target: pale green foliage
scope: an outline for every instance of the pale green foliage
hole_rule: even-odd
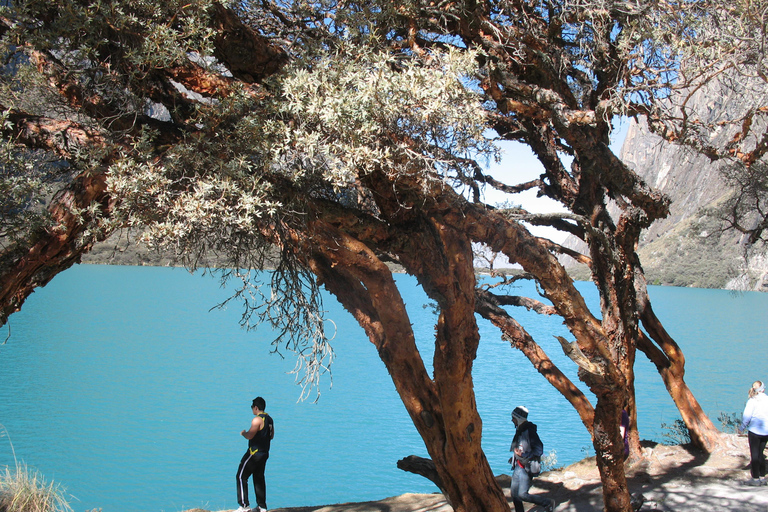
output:
[[[291,181],[297,190],[344,189],[369,172],[381,169],[393,174],[455,178],[465,171],[462,160],[493,154],[494,148],[484,136],[485,116],[477,95],[464,82],[475,70],[476,55],[471,52],[434,53],[428,56],[428,66],[417,60],[396,61],[386,54],[360,50],[353,56],[336,54],[318,62],[309,70],[297,67],[290,70],[281,82],[283,96],[273,111],[252,104],[247,95],[236,95],[212,106],[200,105],[200,123],[215,132],[210,138],[177,145],[160,162],[136,159],[152,144],[151,133],[133,152],[110,167],[109,190],[122,199],[119,209],[132,225],[148,225],[147,240],[152,243],[189,249],[188,244],[207,238],[222,246],[228,236],[259,238],[260,221],[288,222],[301,217],[299,206],[287,205],[274,196],[266,175],[279,175]],[[229,116],[241,116],[234,128],[218,131],[217,119]]]
[[[542,473],[545,472],[557,470],[558,468],[563,467],[558,465],[557,451],[553,448],[549,453],[541,458],[541,469]]]
[[[283,83],[285,110],[297,123],[286,134],[286,147],[300,147],[310,157],[320,156],[324,163],[323,178],[339,188],[372,170],[384,170],[394,174],[456,170],[457,158],[469,158],[492,153],[493,149],[483,135],[486,120],[477,95],[464,82],[476,73],[476,53],[469,52],[432,53],[426,57],[427,65],[418,60],[398,60],[389,55],[358,49],[323,59],[310,69],[298,68]],[[401,140],[393,140],[392,133]]]
[[[730,413],[720,412],[717,419],[720,421],[721,431],[730,434],[736,434],[741,425],[742,421],[742,413]]]
[[[762,108],[766,95],[766,78],[764,72],[768,58],[766,50],[765,27],[768,22],[768,3],[751,0],[704,0],[695,2],[672,0],[665,0],[656,8],[639,9],[637,13],[643,15],[633,18],[632,30],[627,35],[626,42],[631,52],[629,63],[632,69],[632,79],[626,89],[631,93],[641,93],[644,100],[652,103],[660,98],[666,100],[674,90],[683,91],[680,99],[671,98],[676,109],[687,105],[691,93],[724,73],[731,76],[738,76],[739,86],[751,88],[749,95],[754,97],[752,104]],[[693,122],[707,122],[705,113]],[[732,114],[738,121],[742,113]],[[632,100],[636,101],[641,98],[633,95]],[[693,113],[687,112],[686,117],[692,117]],[[673,121],[675,115],[666,115]]]
[[[159,66],[186,61],[188,48],[206,47],[213,32],[203,20],[214,0],[170,0],[162,2],[154,2],[149,0],[123,1],[58,2],[56,6],[56,21],[51,27],[53,32],[60,30],[63,38],[58,40],[51,38],[51,32],[45,32],[45,38],[35,40],[37,48],[53,48],[72,63],[76,59],[100,60],[102,51],[106,51],[109,41],[105,34],[120,38],[127,47],[133,47],[133,52],[127,53],[127,58],[135,64],[137,73]],[[25,0],[16,7],[18,19],[45,17],[51,8],[50,2],[42,0]]]
[[[151,243],[171,244],[198,234],[212,232],[216,229],[231,230],[251,236],[258,236],[258,228],[252,219],[274,214],[280,205],[266,196],[267,186],[261,184],[255,176],[246,172],[250,165],[245,161],[222,162],[225,167],[240,167],[244,174],[240,180],[232,180],[225,174],[208,174],[198,177],[188,189],[176,192],[172,190],[172,181],[166,176],[167,166],[148,163],[137,163],[125,158],[110,168],[110,189],[131,203],[120,204],[122,208],[130,205],[133,225],[149,222],[145,240]],[[142,217],[137,217],[135,208],[141,208]],[[157,222],[151,222],[150,216],[156,216]]]
[[[682,53],[683,70],[690,74],[703,72],[700,80],[725,68],[733,68],[748,75],[756,76],[764,73],[768,57],[765,47],[765,25],[768,21],[768,3],[752,0],[707,0],[699,2],[674,2],[675,9],[661,9],[662,21],[675,28],[673,38],[666,37],[669,42]]]
[[[690,432],[684,421],[678,418],[671,424],[667,424],[662,422],[661,426],[663,439],[662,444],[674,446],[690,444],[691,440]]]
[[[108,174],[109,191],[121,200],[112,215],[130,226],[143,226],[145,242],[176,251],[193,269],[206,254],[215,253],[233,270],[223,272],[223,279],[239,282],[234,297],[246,304],[242,322],[247,329],[266,321],[281,333],[273,344],[278,351],[282,344],[299,355],[296,372],[306,395],[329,365],[334,355],[327,342],[320,296],[315,282],[290,253],[279,251],[282,233],[299,228],[306,218],[304,196],[317,194],[348,206],[345,199],[367,173],[378,170],[415,180],[458,180],[475,169],[464,162],[494,154],[494,147],[484,135],[486,118],[478,96],[467,84],[476,70],[476,55],[471,52],[430,53],[423,59],[400,59],[359,47],[315,60],[309,68],[295,65],[274,80],[279,93],[274,103],[253,99],[243,90],[219,101],[198,104],[196,123],[206,134],[168,148],[161,159],[152,159],[153,133],[149,133],[110,167]],[[276,266],[275,271],[261,277],[249,270],[263,267],[265,262]],[[275,184],[289,182],[291,193],[277,196]],[[264,238],[263,227],[269,225],[269,238]],[[276,258],[266,261],[270,251]]]
[[[53,54],[60,64],[68,70],[66,79],[76,82],[82,90],[109,102],[116,111],[141,113],[146,105],[145,100],[132,91],[141,90],[142,84],[152,79],[152,73],[159,69],[188,63],[190,54],[209,55],[212,51],[211,37],[215,34],[207,19],[212,0],[172,0],[161,2],[142,0],[123,1],[57,2],[54,9],[48,1],[36,0],[25,0],[14,5],[12,17],[19,21],[5,36],[0,47],[4,54],[23,53],[27,47]],[[41,114],[50,115],[55,112],[64,117],[88,124],[89,118],[79,116],[54,88],[42,99],[42,88],[48,86],[46,79],[37,84],[36,101],[46,109]],[[28,30],[41,19],[51,18],[44,31]],[[32,76],[24,76],[24,90],[28,100]],[[115,73],[110,70],[118,67],[129,72]],[[18,60],[18,66],[23,67],[27,56]],[[4,74],[2,78],[6,82],[10,77]]]

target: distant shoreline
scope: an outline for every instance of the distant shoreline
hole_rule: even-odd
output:
[[[92,264],[122,266],[146,266],[176,268],[186,268],[178,262],[178,257],[158,250],[152,250],[130,238],[126,239],[124,235],[116,242],[111,239],[96,245],[91,251],[82,255],[80,263],[85,264]],[[588,282],[592,280],[586,265],[568,266],[566,270],[573,281]],[[518,275],[524,272],[520,269],[512,268],[500,268],[493,271],[505,275]],[[660,286],[680,286],[672,283],[659,282],[652,276],[646,276],[648,284]],[[404,274],[404,269],[399,265],[387,262],[387,265],[393,273]],[[206,265],[200,264],[199,268],[224,268],[223,263],[212,261]],[[486,276],[491,274],[490,269],[483,267],[475,267],[475,274]],[[766,285],[755,290],[743,290],[746,291],[756,291],[768,293],[768,279],[765,279]],[[730,290],[725,282],[723,287],[702,289],[715,289]],[[262,270],[270,270],[273,268],[268,266]],[[682,286],[689,288],[701,288],[694,286]]]

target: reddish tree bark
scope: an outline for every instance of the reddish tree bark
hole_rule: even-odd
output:
[[[416,346],[410,320],[390,270],[366,245],[344,233],[327,227],[316,230],[308,262],[320,281],[358,321],[379,353],[412,420],[423,440],[442,482],[444,492],[456,511],[508,511],[508,506],[481,448],[482,423],[476,408],[471,372],[479,338],[472,311],[474,286],[471,249],[452,230],[435,224],[427,235],[421,233],[423,243],[431,234],[436,240],[428,248],[447,255],[442,249],[453,244],[465,245],[455,265],[437,257],[426,266],[424,276],[432,280],[429,289],[446,306],[440,316],[436,337],[434,380],[429,378]],[[413,253],[410,257],[423,259],[424,246],[406,243]],[[297,240],[297,244],[304,246],[305,242]]]
[[[87,224],[72,214],[71,207],[84,209],[95,203],[101,204],[102,212],[108,212],[109,202],[103,175],[79,176],[68,189],[58,196],[50,209],[52,226],[37,234],[37,241],[28,247],[15,247],[13,251],[4,253],[0,259],[0,265],[3,270],[0,274],[0,324],[4,324],[10,314],[19,310],[26,299],[37,287],[44,286],[60,272],[67,269],[79,261],[82,254],[90,250],[97,237],[83,237]]]
[[[651,361],[655,365],[687,428],[694,444],[710,453],[723,443],[723,437],[703,410],[684,380],[685,370],[685,358],[677,343],[671,338],[655,315],[651,306],[644,283],[644,279],[638,279],[638,290],[640,318],[649,335],[656,341],[657,345],[644,335],[640,335],[638,347]]]
[[[472,184],[487,183],[509,192],[534,188],[565,205],[573,214],[570,221],[546,220],[581,237],[589,246],[589,258],[532,236],[515,217],[468,201],[435,175],[425,179],[422,168],[394,177],[377,171],[358,177],[361,194],[375,206],[367,212],[333,202],[264,172],[260,179],[274,179],[274,193],[283,205],[294,200],[309,212],[305,226],[277,226],[268,219],[254,219],[265,237],[295,254],[356,318],[376,348],[430,454],[451,503],[457,511],[508,511],[507,504],[481,449],[482,423],[476,408],[471,372],[479,341],[475,312],[489,319],[573,405],[593,437],[607,512],[630,511],[619,427],[622,408],[630,412],[633,450],[638,451],[633,365],[638,347],[655,363],[697,444],[709,450],[717,443],[717,433],[684,382],[684,356],[652,312],[635,250],[641,229],[668,213],[668,202],[619,161],[608,148],[609,116],[604,114],[610,90],[620,82],[625,63],[613,59],[608,48],[595,48],[595,78],[577,68],[560,18],[545,15],[525,3],[511,3],[509,15],[520,14],[524,23],[497,23],[500,14],[492,3],[414,5],[399,28],[407,27],[408,37],[394,45],[409,44],[416,55],[431,44],[462,40],[463,48],[480,49],[484,64],[480,84],[495,104],[492,125],[503,139],[525,141],[545,168],[541,178],[518,186],[506,186],[478,172]],[[108,25],[99,36],[109,43],[98,51],[105,61],[90,63],[90,69],[117,79],[119,92],[130,88],[127,98],[164,104],[172,121],[156,120],[100,96],[97,89],[86,90],[78,72],[44,49],[29,54],[66,106],[103,127],[103,131],[12,110],[7,113],[13,127],[2,126],[3,135],[29,147],[44,148],[68,159],[74,146],[105,149],[108,141],[129,153],[144,127],[150,127],[157,138],[152,158],[162,164],[165,148],[187,138],[216,142],[214,133],[198,123],[196,102],[174,84],[219,100],[243,86],[250,98],[266,98],[270,93],[259,85],[286,64],[289,55],[224,4],[214,3],[204,16],[213,31],[214,54],[229,73],[219,74],[193,61],[162,68],[138,69],[128,57],[142,41],[135,33],[127,37]],[[34,233],[28,245],[13,247],[0,254],[0,323],[20,307],[31,291],[76,262],[96,238],[82,238],[91,219],[80,220],[70,209],[98,205],[99,214],[108,217],[113,206],[102,169],[84,172],[57,195],[50,208],[54,227]],[[579,375],[598,399],[595,409],[572,382],[567,379],[497,299],[476,289],[471,243],[480,243],[518,263],[534,278],[556,314],[562,317],[574,340],[560,340],[565,353],[579,366]],[[385,258],[395,260],[414,276],[439,307],[435,337],[434,374],[430,379],[416,345],[408,315]],[[599,319],[590,309],[553,253],[569,253],[590,264],[601,299]],[[45,6],[38,32],[58,16],[57,5]],[[609,199],[621,205],[621,216],[614,221],[606,210]],[[21,26],[1,18],[0,35]],[[573,154],[571,168],[564,166],[561,154]],[[301,33],[303,20],[285,24]],[[305,29],[314,37],[323,23]],[[441,37],[421,39],[422,30]],[[104,166],[116,152],[107,148]],[[651,338],[639,330],[641,320]]]

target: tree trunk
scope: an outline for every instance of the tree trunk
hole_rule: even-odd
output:
[[[619,425],[622,407],[621,400],[611,396],[598,397],[598,401],[595,411],[595,418],[593,434],[593,444],[595,449],[597,465],[601,476],[605,512],[632,512],[629,492],[624,469],[623,446],[623,441],[619,433]]]
[[[623,443],[619,427],[622,409],[626,402],[626,351],[633,348],[624,346],[628,336],[624,327],[627,323],[618,304],[625,304],[601,290],[602,301],[613,300],[612,305],[603,304],[604,319],[600,320],[594,317],[568,275],[556,259],[526,229],[501,224],[500,228],[493,228],[493,216],[489,214],[473,216],[469,211],[465,229],[494,250],[503,253],[513,262],[520,263],[526,271],[534,275],[570,331],[577,340],[570,345],[582,357],[570,357],[581,366],[579,376],[596,396],[600,412],[595,408],[592,432],[597,461],[603,483],[606,512],[630,512],[631,508],[623,461]]]
[[[636,278],[636,284],[640,317],[646,330],[651,338],[641,335],[639,340],[638,347],[651,361],[656,367],[688,430],[693,444],[697,447],[709,453],[722,443],[722,435],[705,413],[684,380],[685,370],[685,357],[677,344],[667,332],[654,313],[648,296],[644,278]],[[653,339],[659,346],[653,344]]]
[[[705,413],[684,380],[684,363],[676,357],[663,352],[646,337],[642,337],[638,347],[654,364],[663,380],[667,390],[681,415],[683,421],[688,429],[692,443],[697,447],[709,453],[722,443],[722,437],[720,433]],[[644,325],[648,325],[644,320]]]
[[[423,440],[443,485],[443,490],[455,510],[461,512],[508,512],[507,500],[495,479],[481,447],[482,426],[476,407],[471,374],[471,367],[478,341],[477,325],[474,321],[473,302],[466,299],[467,294],[473,297],[475,280],[444,273],[445,281],[432,283],[445,292],[447,312],[441,312],[435,346],[435,380],[429,378],[415,342],[410,320],[390,270],[363,244],[331,228],[317,229],[308,263],[321,282],[357,320],[377,349],[412,420]],[[424,248],[416,244],[413,248],[413,259],[424,252]],[[450,281],[458,293],[452,293],[443,286]],[[405,234],[406,243],[414,243],[413,238]],[[320,233],[331,235],[322,241]]]

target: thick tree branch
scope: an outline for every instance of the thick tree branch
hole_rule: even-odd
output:
[[[216,47],[214,54],[229,70],[234,77],[246,83],[259,82],[279,71],[289,60],[288,55],[281,49],[275,46],[266,38],[260,35],[240,19],[234,11],[217,2],[213,4],[212,10],[213,26],[216,30],[216,35],[214,40]]]
[[[501,305],[495,296],[489,292],[477,289],[476,293],[477,297],[476,308],[477,313],[497,326],[513,347],[521,351],[531,362],[536,370],[546,378],[575,408],[586,428],[591,432],[594,418],[594,410],[590,402],[578,388],[562,373],[530,335],[519,323],[500,307]]]
[[[51,151],[63,158],[70,158],[76,152],[80,151],[89,146],[104,147],[106,143],[106,138],[103,132],[89,128],[75,122],[50,118],[42,116],[29,114],[15,109],[9,109],[0,103],[0,110],[5,112],[11,126],[0,126],[0,133],[5,138],[23,146]]]
[[[37,287],[45,285],[60,272],[78,262],[81,255],[89,250],[94,242],[104,238],[106,233],[95,235],[83,236],[92,219],[88,218],[80,219],[72,209],[87,210],[93,203],[99,206],[99,215],[108,216],[111,207],[109,197],[106,191],[106,182],[104,173],[94,173],[86,172],[77,177],[56,199],[50,206],[49,210],[53,224],[50,228],[42,229],[34,235],[32,244],[28,247],[14,246],[0,254],[0,325],[4,325],[10,314],[19,310],[26,299]]]

